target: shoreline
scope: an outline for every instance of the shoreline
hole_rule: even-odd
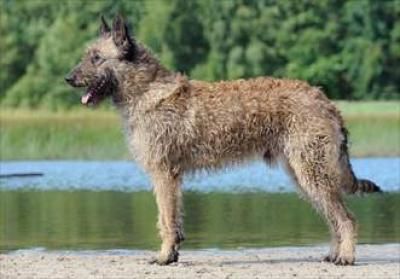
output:
[[[157,254],[153,251],[143,250],[105,250],[95,251],[91,250],[77,251],[50,251],[37,249],[29,250],[18,250],[0,255],[0,277],[5,279],[22,278],[319,278],[399,278],[400,270],[400,242],[391,244],[371,245],[357,245],[356,264],[352,266],[336,266],[330,263],[324,263],[320,261],[322,257],[329,250],[327,245],[296,247],[285,247],[229,250],[208,249],[202,250],[182,250],[180,254],[180,261],[169,266],[148,265],[148,260]]]

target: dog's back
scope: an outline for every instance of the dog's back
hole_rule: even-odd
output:
[[[200,168],[213,168],[255,157],[264,158],[272,162],[284,152],[284,148],[292,136],[300,138],[312,129],[316,130],[323,135],[341,136],[332,134],[339,133],[342,125],[341,117],[333,105],[318,88],[313,87],[302,81],[269,78],[216,82],[189,81],[179,76],[176,80],[174,86],[168,87],[168,94],[156,87],[150,97],[140,104],[144,109],[137,108],[137,114],[142,116],[127,121],[139,121],[143,129],[140,133],[144,141],[154,141],[147,144],[157,150],[145,150],[154,155],[146,164],[162,163],[181,170],[190,170]],[[136,139],[131,144],[139,144]],[[140,151],[133,147],[136,153]]]

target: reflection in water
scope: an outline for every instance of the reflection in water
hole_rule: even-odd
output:
[[[118,248],[139,249],[157,249],[159,242],[156,229],[156,206],[151,192],[145,191],[132,192],[106,191],[64,191],[0,190],[0,250],[7,250],[36,247],[44,247],[52,249],[114,249]],[[185,226],[187,238],[183,248],[208,248],[263,247],[267,246],[317,244],[329,241],[328,229],[319,217],[304,200],[300,200],[295,193],[267,193],[263,192],[241,193],[216,192],[202,193],[189,191],[185,193]],[[348,201],[359,222],[359,238],[361,243],[400,242],[400,192],[381,195],[373,195],[362,197],[349,197]]]

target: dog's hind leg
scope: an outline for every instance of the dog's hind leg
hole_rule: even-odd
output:
[[[178,261],[178,251],[180,242],[184,239],[183,235],[182,206],[181,177],[174,176],[167,172],[158,171],[151,173],[151,176],[153,184],[153,188],[158,208],[158,226],[162,242],[161,249],[158,258],[150,262],[162,265],[166,265]]]
[[[288,162],[291,169],[302,192],[317,210],[325,219],[330,228],[332,236],[332,241],[331,254],[324,259],[339,265],[350,265],[354,263],[354,256],[356,229],[355,220],[345,206],[342,197],[340,187],[340,171],[335,162],[335,157],[334,152],[328,148],[329,144],[318,141],[312,143],[312,149],[304,148],[303,150],[294,152],[288,156]]]

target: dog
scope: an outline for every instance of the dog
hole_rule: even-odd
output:
[[[325,219],[331,231],[332,241],[330,252],[323,260],[340,265],[351,265],[355,262],[356,221],[343,202],[343,193],[368,192],[379,192],[380,188],[372,181],[356,179],[349,160],[347,131],[340,113],[335,106],[324,94],[321,89],[310,85],[304,81],[263,77],[244,80],[209,82],[190,80],[184,75],[171,71],[164,67],[150,51],[129,34],[127,25],[121,16],[116,16],[111,28],[102,16],[99,36],[88,48],[81,61],[64,79],[74,87],[85,87],[86,91],[81,98],[82,104],[92,106],[109,97],[121,115],[129,148],[135,159],[150,176],[158,208],[158,225],[162,242],[159,254],[152,262],[163,266],[178,261],[178,251],[184,238],[182,208],[182,175],[201,169],[212,170],[261,157],[269,166],[281,162],[295,181],[299,191]]]

